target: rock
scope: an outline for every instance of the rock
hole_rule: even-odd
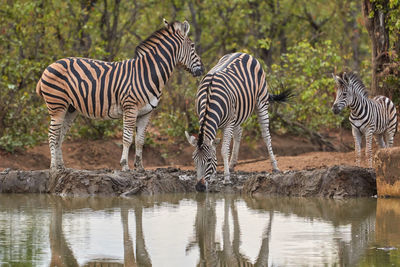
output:
[[[378,196],[382,197],[386,196],[395,197],[400,197],[400,147],[391,147],[393,148],[380,149],[376,154],[374,158],[374,165],[376,173],[377,183],[377,188]]]
[[[259,194],[266,195],[292,196],[301,197],[327,197],[331,198],[354,197],[369,197],[376,194],[376,188],[375,175],[372,169],[368,169],[352,166],[332,166],[334,167],[320,169],[297,171],[290,171],[282,173],[264,174],[260,174],[249,179],[244,185],[243,191],[250,194],[255,195]]]
[[[3,193],[45,193],[48,191],[49,173],[47,170],[39,171],[28,171],[10,170],[6,169],[4,172],[0,172],[0,192]]]
[[[194,192],[196,180],[195,172],[171,168],[161,169],[151,170],[142,172],[130,171],[92,170],[94,171],[67,169],[51,173],[47,170],[39,171],[16,171],[0,172],[0,193],[52,193],[60,195],[77,196],[99,195],[118,196],[126,197],[131,195]],[[372,169],[366,169],[348,166],[333,166],[335,167],[300,171],[291,171],[279,173],[256,173],[236,172],[231,174],[231,184],[224,184],[223,173],[218,173],[213,180],[209,182],[209,192],[234,193],[269,195],[315,197],[350,197],[371,196],[376,194],[375,174]]]

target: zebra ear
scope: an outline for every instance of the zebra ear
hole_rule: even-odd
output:
[[[348,82],[349,80],[347,75],[345,71],[343,74],[343,80],[344,82]]]
[[[163,22],[166,28],[170,27],[169,26],[168,21],[164,18],[163,17]]]
[[[181,28],[182,32],[186,38],[187,34],[188,35],[190,29],[190,25],[189,24],[186,20],[182,23]]]
[[[345,77],[346,77],[344,72],[343,77],[342,79],[340,76],[333,74],[332,74],[335,81],[338,85],[346,85]]]
[[[190,145],[191,144],[192,146],[196,146],[196,138],[193,136],[189,136],[188,132],[186,131],[185,130],[185,135]]]
[[[341,79],[341,78],[333,73],[332,72],[332,76],[336,83],[339,84]]]

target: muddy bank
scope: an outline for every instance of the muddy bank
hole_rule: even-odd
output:
[[[324,168],[311,170],[296,171],[292,171],[281,174],[258,174],[250,178],[244,185],[243,191],[252,195],[273,195],[290,196],[313,197],[328,197],[332,198],[343,197],[366,197],[376,195],[376,181],[374,169],[369,169],[352,166],[345,166],[341,165],[328,168]]]
[[[54,193],[60,195],[80,196],[95,195],[124,196],[139,194],[182,193],[195,191],[195,173],[191,171],[185,171],[175,168],[165,168],[154,170],[150,170],[142,172],[132,171],[125,172],[113,170],[96,170],[92,171],[68,169],[55,173],[50,174],[48,170],[32,171],[7,170],[0,173],[0,193]],[[298,171],[289,171],[280,173],[238,172],[232,174],[232,184],[223,185],[223,175],[219,173],[216,180],[209,182],[209,192],[236,193],[251,194],[312,197],[368,197],[376,194],[375,172],[371,169],[348,166],[333,166],[335,167]]]

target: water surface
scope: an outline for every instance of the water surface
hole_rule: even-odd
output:
[[[234,195],[189,194],[116,198],[95,197],[85,198],[64,198],[47,195],[14,195],[2,194],[0,198],[0,265],[5,266],[187,266],[365,266],[400,266],[400,200],[390,199],[357,199],[341,200],[298,198],[253,198]]]

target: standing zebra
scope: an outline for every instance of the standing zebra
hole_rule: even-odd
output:
[[[137,46],[134,58],[120,62],[105,62],[97,60],[82,58],[67,58],[59,60],[47,67],[37,85],[37,93],[45,99],[51,119],[49,130],[49,144],[51,155],[51,168],[64,168],[61,147],[64,138],[78,112],[89,118],[104,119],[112,119],[123,118],[123,150],[120,162],[123,170],[129,170],[128,159],[129,148],[132,142],[135,124],[137,128],[135,142],[136,150],[135,167],[143,170],[142,159],[142,150],[145,132],[152,112],[156,107],[162,94],[162,90],[170,77],[176,65],[182,65],[195,76],[200,76],[204,69],[200,58],[196,53],[194,44],[188,37],[190,26],[187,21],[182,23],[176,22],[169,24],[164,20],[165,27],[155,32],[143,42]]]
[[[217,163],[216,156],[216,145],[220,142],[216,137],[216,133],[219,128],[223,128],[223,142],[221,152],[224,163],[224,182],[230,182],[230,169],[232,172],[237,161],[242,131],[241,125],[256,109],[261,130],[262,136],[266,144],[274,171],[279,171],[275,157],[272,150],[270,133],[269,132],[269,119],[268,110],[269,102],[274,101],[285,101],[289,95],[289,91],[284,92],[279,95],[269,95],[268,88],[265,79],[265,73],[262,68],[260,63],[250,55],[243,53],[233,53],[223,56],[216,65],[212,68],[202,80],[198,88],[196,100],[196,108],[199,119],[200,128],[197,142],[194,136],[190,137],[186,131],[185,134],[190,144],[196,147],[193,156],[197,171],[198,182],[195,188],[199,191],[206,191],[206,183],[215,171]],[[228,164],[230,143],[232,136],[234,141],[232,155]]]
[[[352,72],[348,73],[343,72],[338,75],[332,75],[337,85],[337,92],[335,101],[332,108],[334,114],[340,113],[347,105],[351,111],[349,119],[352,126],[352,132],[355,142],[356,160],[356,164],[360,166],[362,134],[365,134],[366,142],[366,155],[369,167],[372,167],[372,136],[375,135],[377,143],[381,148],[393,146],[393,140],[397,130],[397,118],[395,106],[391,100],[384,96],[377,96],[372,99],[368,98],[368,94],[364,85],[360,78]]]

